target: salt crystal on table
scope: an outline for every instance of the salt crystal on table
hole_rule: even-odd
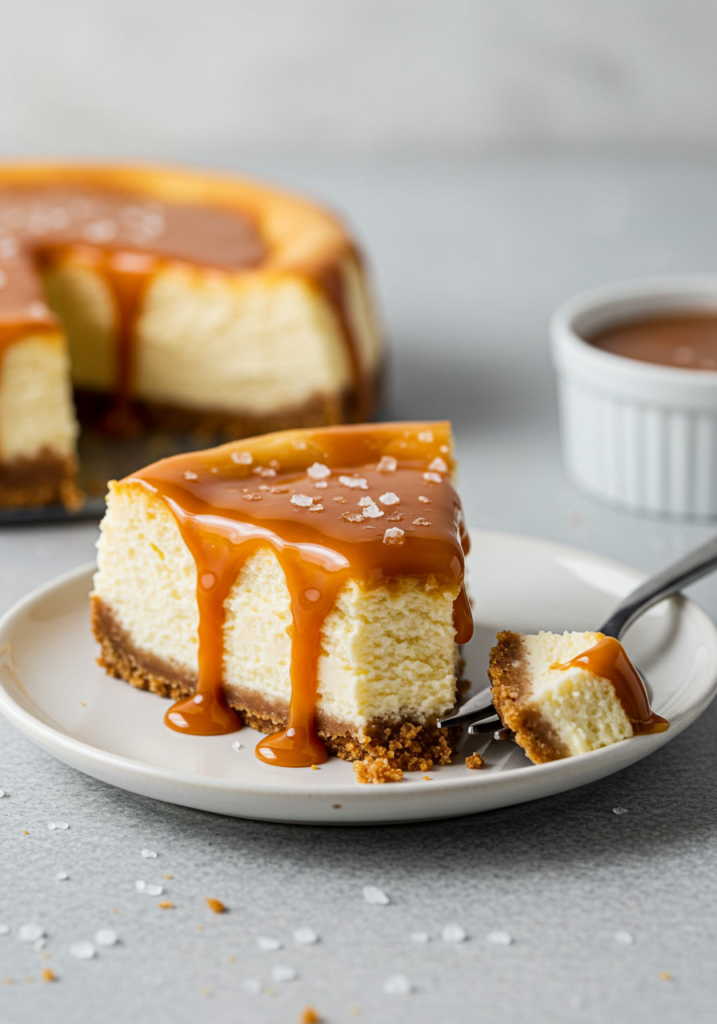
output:
[[[158,854],[154,851],[146,848],[141,850],[141,856],[146,859],[156,859]]]
[[[137,891],[142,892],[146,891],[146,882],[142,880],[137,880],[135,883],[135,887]]]
[[[95,934],[95,941],[98,945],[108,947],[115,945],[120,940],[117,932],[110,928],[99,929]]]
[[[384,984],[383,989],[386,994],[395,995],[406,995],[410,993],[412,988],[410,981],[405,975],[397,974],[389,977]]]
[[[61,881],[69,880],[69,874],[65,871],[59,871],[56,875],[56,880]]]
[[[45,932],[43,927],[37,924],[29,923],[21,926],[18,931],[18,937],[21,942],[33,943],[44,936]]]
[[[627,809],[622,807],[615,807],[612,812],[616,815],[622,815],[628,813]]]
[[[143,891],[149,896],[158,896],[163,894],[164,890],[163,886],[158,884],[146,884]]]
[[[488,934],[487,939],[488,942],[494,945],[505,946],[511,945],[513,941],[509,933],[502,931],[495,931]]]
[[[257,945],[261,951],[270,952],[277,951],[282,948],[282,943],[276,939],[268,937],[259,937],[257,940]]]
[[[275,982],[284,982],[294,980],[297,975],[295,970],[291,967],[287,965],[277,965],[272,970],[272,980]]]
[[[442,930],[442,937],[444,941],[456,943],[465,941],[466,937],[466,932],[460,925],[454,924],[446,925]]]
[[[390,901],[389,897],[381,890],[375,886],[364,886],[362,890],[363,897],[367,903],[374,905],[388,905]]]
[[[241,750],[242,746],[241,742],[237,740],[236,740],[232,742],[232,749],[235,751]]]
[[[294,933],[294,938],[295,942],[301,945],[307,945],[316,943],[318,940],[318,936],[316,932],[309,927],[303,927],[298,929]]]
[[[10,930],[9,926],[5,924],[0,924],[0,936],[4,936],[9,934]]]
[[[623,945],[630,945],[634,944],[634,938],[630,931],[622,930],[615,933],[615,940],[619,943]]]
[[[72,945],[70,948],[71,955],[82,960],[88,960],[94,958],[96,954],[96,950],[94,945],[87,941],[82,941]]]

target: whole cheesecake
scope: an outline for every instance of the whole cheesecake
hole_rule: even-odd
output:
[[[236,178],[159,168],[18,165],[0,167],[0,506],[75,501],[77,418],[111,436],[132,436],[153,429],[200,432],[203,436],[240,437],[268,430],[366,420],[375,410],[382,354],[361,254],[339,219],[312,203],[263,185]]]
[[[444,422],[350,426],[281,432],[163,460],[110,486],[92,598],[92,624],[106,671],[133,684],[179,701],[166,713],[166,724],[180,732],[222,733],[246,724],[273,736],[257,745],[258,756],[269,764],[308,766],[324,760],[329,752],[360,763],[359,781],[386,781],[451,760],[452,737],[435,724],[456,705],[460,661],[457,644],[468,641],[473,626],[464,583],[464,554],[469,546],[460,501],[450,481],[454,468],[450,425]]]

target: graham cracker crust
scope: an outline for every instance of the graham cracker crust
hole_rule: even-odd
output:
[[[77,465],[74,456],[62,456],[48,448],[44,448],[33,458],[21,457],[8,462],[0,463],[0,507],[31,507],[57,503],[62,504],[70,511],[78,509],[82,503],[82,495],[77,485]]]
[[[521,634],[503,630],[496,635],[497,644],[491,649],[488,673],[491,684],[494,705],[504,725],[513,731],[516,741],[534,763],[544,763],[569,756],[569,751],[552,726],[540,713],[538,709],[529,705],[532,688]]]
[[[449,764],[455,749],[455,730],[439,730],[433,722],[374,722],[358,735],[351,727],[325,714],[318,707],[316,718],[317,732],[329,751],[340,759],[365,763],[366,775],[384,776],[359,778],[359,782],[398,781],[403,771],[426,771],[435,766]],[[174,700],[189,696],[195,692],[196,680],[183,669],[138,648],[117,620],[112,610],[96,594],[91,597],[91,624],[93,633],[101,648],[98,663],[112,676],[123,680],[134,686]],[[267,734],[283,729],[288,723],[288,706],[277,706],[264,701],[253,692],[243,692],[239,687],[227,686],[224,691],[228,704],[240,713],[245,725]],[[385,772],[370,768],[374,762],[385,762]]]

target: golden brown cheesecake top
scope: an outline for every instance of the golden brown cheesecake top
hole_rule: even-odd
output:
[[[602,636],[597,644],[573,658],[568,663],[551,665],[552,669],[565,670],[572,668],[581,668],[609,681],[613,686],[616,696],[632,726],[634,735],[662,732],[669,728],[668,721],[652,711],[643,681],[618,640],[609,636]]]
[[[270,546],[285,573],[292,607],[291,699],[288,729],[260,743],[256,755],[271,764],[304,766],[325,761],[327,754],[313,727],[322,626],[344,584],[352,580],[368,588],[408,577],[460,588],[453,608],[457,643],[467,643],[472,633],[472,620],[463,582],[468,541],[460,501],[450,481],[454,466],[449,423],[410,423],[290,431],[163,460],[128,478],[164,498],[196,563],[199,618],[199,671],[196,695],[170,708],[165,720],[171,728],[201,734],[223,733],[240,727],[240,720],[222,698],[224,604],[244,563],[259,547]]]
[[[290,196],[241,181],[143,168],[76,168],[59,166],[0,167],[0,348],[30,334],[55,333],[59,324],[46,302],[41,272],[68,262],[91,269],[105,280],[115,305],[117,349],[115,380],[115,406],[104,426],[111,432],[129,434],[140,430],[130,411],[135,325],[145,291],[160,270],[169,265],[184,265],[210,272],[241,273],[263,266],[275,272],[300,274],[322,293],[333,310],[349,356],[357,398],[357,418],[371,415],[371,385],[352,326],[341,262],[347,258],[360,265],[360,257],[346,234],[322,211]]]

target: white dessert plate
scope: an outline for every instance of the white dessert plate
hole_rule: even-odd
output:
[[[216,813],[275,821],[322,824],[364,824],[399,822],[469,814],[548,796],[598,780],[653,753],[693,723],[717,693],[717,628],[700,608],[684,598],[675,598],[646,614],[626,635],[625,646],[652,685],[654,709],[672,722],[667,733],[630,739],[589,754],[535,767],[511,741],[494,741],[491,734],[464,738],[454,764],[428,771],[429,782],[419,773],[406,774],[400,784],[357,785],[351,764],[332,758],[318,770],[274,768],[261,763],[253,754],[259,734],[247,728],[234,735],[206,738],[179,735],[162,725],[167,701],[107,677],[95,662],[97,650],[88,628],[88,602],[93,566],[83,566],[35,591],[0,620],[0,711],[37,745],[78,770],[117,787],[149,797]],[[464,651],[474,690],[484,687],[488,653],[498,629],[509,628],[524,631],[596,628],[620,599],[644,578],[639,572],[585,552],[537,540],[472,529],[473,548],[468,561],[476,624],[475,637]],[[467,770],[463,758],[477,749],[487,761],[482,770]]]

